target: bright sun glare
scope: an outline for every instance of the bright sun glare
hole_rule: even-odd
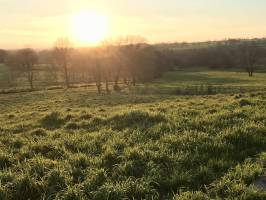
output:
[[[73,15],[71,19],[72,25],[72,29],[75,39],[84,44],[84,43],[89,44],[94,44],[94,45],[98,43],[106,37],[108,32],[108,21],[106,16],[97,13],[95,12],[83,11]]]

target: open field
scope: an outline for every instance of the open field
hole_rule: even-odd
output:
[[[5,65],[1,64],[0,65],[0,84],[8,81],[9,73],[8,69]]]
[[[162,78],[156,80],[152,83],[148,83],[139,87],[137,91],[144,94],[147,93],[175,94],[180,95],[180,94],[191,95],[221,94],[228,93],[237,93],[246,92],[261,91],[265,91],[266,87],[266,73],[257,73],[252,77],[248,77],[247,72],[222,71],[201,70],[197,71],[178,71],[166,73]]]
[[[160,80],[156,81],[157,85],[155,86],[161,86],[159,85],[172,87],[176,86],[197,85],[205,84],[203,85],[221,85],[233,87],[243,87],[247,86],[260,87],[265,87],[266,85],[266,73],[257,73],[252,77],[248,77],[248,74],[245,72],[222,71],[221,71],[200,70],[198,71],[179,71],[166,73],[163,78],[159,79]]]
[[[0,31],[0,200],[266,200],[266,34],[265,23],[262,19],[266,18],[266,1],[230,0],[161,0],[149,1],[112,0],[98,1],[89,0],[61,1],[50,0],[42,1],[0,0],[0,20],[2,20]]]
[[[248,74],[246,72],[232,71],[219,71],[209,70],[187,71],[180,71],[169,72],[165,74],[162,78],[156,80],[151,83],[144,84],[139,84],[139,87],[135,88],[131,88],[133,92],[144,94],[163,94],[186,95],[197,95],[214,94],[237,93],[245,92],[264,91],[266,88],[266,73],[257,73],[252,77],[248,77]],[[62,79],[59,85],[54,85],[50,78],[49,74],[43,71],[35,74],[38,78],[34,83],[35,89],[39,90],[60,87],[64,87]],[[2,69],[3,72],[0,71],[0,82],[6,82],[2,85],[4,88],[0,86],[0,91],[13,91],[30,88],[28,82],[24,79],[20,79],[14,83],[15,87],[6,87],[7,82],[7,78],[5,79],[3,78],[8,76],[8,71],[3,68]],[[87,83],[85,84],[72,84],[76,87],[84,85],[93,85]]]
[[[266,161],[266,92],[259,92],[236,94],[220,94],[209,96],[144,95],[128,93],[114,93],[110,95],[99,95],[85,88],[67,90],[43,91],[27,93],[0,95],[0,151],[0,199],[126,199],[231,199],[235,198],[244,199],[266,199],[266,194],[257,192],[249,186],[258,176],[263,174]],[[170,83],[159,81],[155,84],[164,86],[181,84],[187,80],[187,84],[193,84],[198,81],[205,82],[206,75],[202,73],[192,75],[188,73],[187,77],[182,74],[182,81],[177,81],[176,75],[169,74],[163,79]],[[243,80],[243,84],[255,85],[263,85],[264,74],[257,74],[252,81],[247,82]],[[245,79],[244,75],[237,78],[231,74],[225,83],[239,86],[239,79]],[[219,77],[221,73],[217,74],[209,72],[207,76],[213,76],[213,82],[220,82]]]

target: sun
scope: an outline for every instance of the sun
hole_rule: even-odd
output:
[[[71,20],[71,26],[74,38],[78,41],[82,43],[94,45],[98,43],[106,37],[107,37],[108,31],[108,21],[107,17],[98,13],[89,11],[83,11],[72,15]]]

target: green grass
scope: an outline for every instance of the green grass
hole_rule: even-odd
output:
[[[8,79],[9,71],[7,67],[3,64],[0,64],[0,82],[5,81],[9,80]]]
[[[249,77],[247,73],[245,72],[241,72],[219,71],[213,71],[208,70],[204,71],[198,71],[194,72],[180,71],[166,73],[164,77],[155,82],[158,84],[160,84],[164,86],[168,86],[191,85],[199,85],[203,84],[218,85],[223,85],[232,87],[236,86],[237,87],[252,86],[256,87],[261,86],[265,86],[266,84],[266,73],[256,73],[255,72],[254,77]]]
[[[197,71],[183,71],[178,71],[166,73],[161,79],[156,80],[152,83],[145,84],[144,88],[142,85],[134,90],[143,93],[151,93],[174,94],[208,94],[208,87],[212,87],[213,93],[217,94],[222,93],[248,92],[258,91],[266,89],[266,73],[255,73],[253,77],[249,77],[246,72],[220,71],[203,70]]]
[[[222,94],[206,96],[143,95],[131,93],[114,93],[110,95],[97,95],[95,91],[84,88],[77,89],[42,91],[28,93],[0,95],[0,199],[120,199],[266,199],[265,194],[257,192],[249,186],[258,176],[264,174],[266,158],[266,92],[260,92],[237,94]],[[171,85],[180,84],[194,76],[188,73],[186,77],[180,75],[178,79],[169,74],[163,79]],[[221,73],[210,72],[205,75],[201,72],[194,81],[186,81],[191,84],[198,81],[203,82],[209,76],[220,76]],[[232,76],[228,77],[227,84],[238,84],[232,72]],[[255,75],[255,84],[260,85],[264,75]],[[169,85],[161,81],[156,84]],[[237,79],[245,79],[244,75],[239,77]],[[183,80],[179,81],[182,76]]]

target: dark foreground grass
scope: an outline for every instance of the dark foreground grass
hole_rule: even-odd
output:
[[[266,93],[250,93],[229,95],[197,96],[171,96],[120,94],[104,95],[100,96],[85,89],[77,89],[0,95],[0,199],[118,199],[266,199],[266,195],[255,191],[250,185],[258,176],[263,174],[266,161],[266,105]]]

